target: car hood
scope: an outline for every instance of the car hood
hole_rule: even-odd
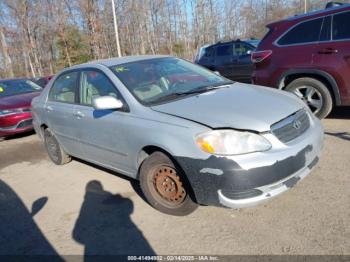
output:
[[[235,83],[226,88],[225,87],[197,95],[188,97],[152,107],[153,110],[197,122],[213,128],[231,128],[245,130],[252,130],[262,132],[270,130],[271,125],[303,108],[303,103],[292,94],[282,91],[270,88],[239,83]]]
[[[15,95],[6,97],[0,98],[0,110],[4,110],[20,108],[27,108],[31,107],[31,102],[33,98],[41,94],[39,93],[41,92],[31,92],[33,93],[28,93]]]

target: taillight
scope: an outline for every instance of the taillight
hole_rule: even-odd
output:
[[[272,54],[272,50],[265,50],[263,51],[258,51],[252,52],[251,57],[251,59],[253,63],[257,63],[261,62],[267,58]]]

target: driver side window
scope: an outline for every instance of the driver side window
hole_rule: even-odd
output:
[[[121,99],[121,96],[112,82],[108,78],[108,77],[101,72],[94,70],[85,70],[81,72],[80,83],[80,104],[91,106],[94,98],[102,96],[112,96],[118,99]]]

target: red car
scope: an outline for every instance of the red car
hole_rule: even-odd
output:
[[[25,79],[13,79],[9,80],[0,80],[0,137],[3,137],[32,130],[33,130],[32,122],[31,103],[32,99],[40,94],[42,88],[33,82],[29,80]]]
[[[350,105],[350,4],[339,6],[285,19],[268,25],[269,31],[252,55],[252,59],[255,64],[255,71],[252,79],[255,84],[282,89],[292,92],[301,98],[319,118],[327,117],[333,106]]]

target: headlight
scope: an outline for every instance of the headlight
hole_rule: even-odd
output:
[[[0,116],[11,115],[11,114],[22,113],[23,111],[23,109],[12,109],[8,110],[0,110]]]
[[[236,155],[249,153],[256,152],[266,151],[270,149],[271,145],[269,141],[260,135],[249,132],[245,132],[230,130],[215,130],[211,131],[197,135],[196,140],[197,145],[204,151],[214,155]]]

